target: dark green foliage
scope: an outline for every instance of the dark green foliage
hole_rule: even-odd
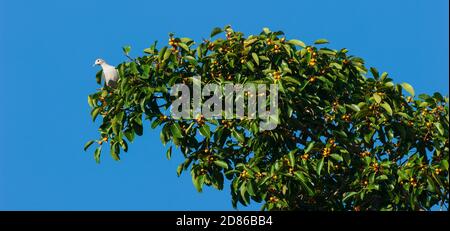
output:
[[[449,152],[448,143],[449,127],[448,98],[436,93],[431,96],[423,94],[415,98],[413,87],[407,83],[397,84],[385,73],[380,73],[374,68],[370,68],[371,77],[366,77],[367,70],[362,59],[348,54],[346,49],[335,50],[323,47],[309,46],[297,39],[285,40],[283,32],[272,32],[266,27],[260,35],[246,37],[241,33],[226,27],[214,29],[211,34],[216,40],[205,40],[197,44],[189,38],[170,37],[169,45],[158,49],[155,44],[144,50],[145,55],[119,65],[120,80],[116,89],[104,89],[89,96],[93,119],[101,117],[102,123],[99,128],[101,145],[108,140],[113,158],[119,160],[120,150],[127,151],[129,142],[150,128],[150,123],[144,123],[142,119],[151,121],[151,128],[162,127],[161,140],[164,144],[176,146],[186,158],[176,172],[190,169],[193,182],[199,192],[205,184],[222,190],[225,177],[231,181],[231,199],[234,206],[238,203],[246,205],[253,201],[264,202],[263,210],[428,210],[434,205],[448,203],[448,162]],[[172,100],[169,93],[170,87],[175,83],[191,84],[193,75],[202,75],[202,83],[276,83],[279,87],[280,124],[275,130],[260,132],[257,126],[259,120],[207,120],[200,118],[189,120],[173,120],[167,112]],[[95,159],[99,162],[101,149],[95,150]],[[320,39],[314,44],[327,44],[328,40]],[[173,153],[171,146],[166,154],[169,159]],[[126,47],[123,51],[128,55],[130,48]],[[224,38],[219,38],[220,33],[225,33]]]

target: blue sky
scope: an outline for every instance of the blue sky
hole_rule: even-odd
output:
[[[87,140],[97,137],[97,124],[91,122],[86,97],[98,87],[95,83],[95,74],[98,69],[91,66],[95,58],[102,57],[112,64],[117,64],[125,60],[120,47],[128,44],[132,46],[131,56],[143,55],[142,50],[157,40],[166,45],[169,31],[179,36],[197,39],[206,38],[213,27],[231,24],[234,29],[249,34],[259,33],[263,27],[285,31],[289,38],[297,38],[309,44],[320,38],[328,39],[332,48],[348,48],[351,54],[365,58],[367,66],[374,66],[380,71],[387,71],[396,82],[410,82],[418,93],[431,93],[438,91],[448,96],[449,57],[448,0],[428,1],[424,0],[398,1],[387,0],[357,1],[230,1],[49,1],[0,0],[0,210],[232,210],[228,186],[224,191],[206,190],[202,193],[197,193],[188,174],[176,177],[176,167],[181,161],[177,152],[169,162],[165,157],[165,149],[160,142],[158,130],[145,129],[144,136],[137,139],[119,162],[114,162],[106,152],[100,165],[96,165],[91,152],[83,152],[82,147]],[[259,205],[253,205],[245,209],[259,209]]]

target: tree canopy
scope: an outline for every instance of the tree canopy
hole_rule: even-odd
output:
[[[94,159],[99,163],[102,150],[108,142],[112,158],[119,160],[121,151],[128,151],[128,145],[138,136],[143,135],[144,127],[162,127],[160,137],[163,144],[169,146],[166,155],[170,159],[174,146],[186,160],[178,166],[177,173],[189,171],[196,189],[200,192],[205,185],[221,189],[230,181],[232,205],[248,205],[251,201],[262,202],[265,210],[428,210],[434,205],[447,206],[449,185],[448,163],[449,153],[448,141],[449,129],[448,97],[443,97],[440,93],[415,95],[413,87],[407,83],[395,83],[386,72],[380,73],[373,67],[366,69],[363,59],[349,54],[347,49],[327,49],[328,40],[320,39],[310,46],[297,39],[287,39],[282,31],[271,32],[267,27],[258,35],[247,36],[228,27],[213,29],[209,38],[196,43],[191,39],[170,34],[168,46],[158,47],[156,42],[144,51],[145,55],[134,58],[129,57],[130,46],[122,49],[129,60],[117,65],[120,77],[116,88],[105,87],[88,96],[92,119],[101,118],[98,140],[86,142],[85,150],[95,143]],[[258,126],[259,119],[229,119],[196,117],[192,119],[173,119],[168,110],[174,98],[170,93],[171,86],[177,83],[191,84],[195,75],[201,76],[202,84],[249,83],[277,84],[279,91],[278,101],[279,113],[277,128],[261,132]],[[100,85],[101,70],[95,77]]]

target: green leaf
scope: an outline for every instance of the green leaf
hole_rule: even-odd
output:
[[[100,146],[96,148],[94,152],[94,158],[97,163],[100,163],[100,158],[101,154],[102,146]]]
[[[375,173],[371,173],[369,177],[369,184],[373,184],[375,180]]]
[[[88,97],[88,103],[91,108],[94,108],[95,106],[94,101],[90,95]]]
[[[347,104],[346,106],[355,111],[355,112],[359,112],[360,110],[360,108],[355,104]]]
[[[256,64],[259,65],[259,58],[257,54],[253,52],[252,55],[253,58]]]
[[[292,77],[288,76],[285,76],[281,79],[285,81],[291,82],[296,85],[299,85],[300,87],[301,83],[299,80],[298,80]]]
[[[320,48],[322,49],[318,50],[319,55],[320,54],[324,54],[330,56],[334,56],[336,55],[336,51],[330,49],[324,48]]]
[[[177,123],[173,123],[170,128],[173,136],[177,138],[181,138],[183,137],[182,132],[182,130],[179,124]]]
[[[123,139],[120,143],[121,146],[124,151],[127,152],[128,150],[128,145],[126,141],[124,140]]]
[[[248,181],[247,186],[247,192],[248,192],[250,196],[254,196],[256,195],[254,191],[254,182],[252,181]]]
[[[445,131],[444,132],[444,128],[441,123],[437,122],[434,123],[435,126],[438,130],[440,135],[444,135]]]
[[[318,79],[325,83],[327,88],[329,88],[333,86],[333,82],[332,82],[328,79],[326,77],[320,76],[316,78]]]
[[[335,133],[335,134],[340,136],[343,137],[347,138],[348,137],[346,133],[343,131],[339,130],[336,130],[332,132]]]
[[[136,135],[141,136],[143,135],[143,128],[142,123],[139,123],[135,121],[136,122],[132,124],[133,128],[134,131]]]
[[[213,163],[218,166],[224,169],[228,169],[228,165],[225,161],[219,160],[215,160]]]
[[[167,60],[170,56],[172,53],[171,49],[166,49],[163,57],[163,60]]]
[[[319,39],[315,41],[314,44],[325,44],[329,43],[328,40],[324,39]]]
[[[402,112],[397,112],[396,114],[401,116],[404,117],[404,118],[410,120],[408,119],[412,119],[410,118],[412,117],[407,114]]]
[[[122,48],[124,53],[127,55],[128,55],[131,49],[131,46],[125,46]]]
[[[184,38],[180,38],[180,41],[183,43],[187,44],[193,41],[191,38],[183,37]]]
[[[327,162],[327,172],[330,173],[331,173],[331,170],[333,167],[334,166],[332,161],[329,159]]]
[[[253,72],[254,72],[254,66],[252,62],[251,61],[247,61],[249,62],[246,62],[246,66]]]
[[[344,160],[348,167],[350,165],[352,160],[351,157],[350,153],[346,150],[341,150],[342,156]]]
[[[376,68],[372,67],[370,67],[370,70],[374,78],[377,79],[379,78],[379,73]]]
[[[232,132],[233,137],[235,137],[238,141],[242,143],[245,142],[245,136],[236,130],[234,128]]]
[[[180,176],[183,171],[184,167],[183,169],[183,164],[180,164],[177,168],[177,176]]]
[[[413,87],[409,84],[405,82],[400,85],[404,88],[402,89],[404,89],[414,97],[415,93]]]
[[[205,125],[201,126],[199,130],[201,135],[203,135],[205,137],[210,138],[211,135],[210,128],[207,124],[203,124]]]
[[[310,150],[311,152],[311,150],[314,146],[315,142],[313,141],[309,143],[307,147],[304,151],[304,153],[308,153]]]
[[[191,64],[196,65],[197,65],[198,62],[196,61],[198,60],[193,57],[188,55],[183,58],[187,59]]]
[[[269,34],[271,32],[269,28],[265,27],[264,26],[263,31],[265,34]]]
[[[431,192],[436,192],[436,187],[431,177],[427,177],[427,181],[428,185],[427,190]]]
[[[95,121],[98,115],[101,110],[101,108],[100,107],[93,109],[91,112],[91,116],[93,121]]]
[[[121,124],[117,123],[114,119],[112,122],[112,125],[111,125],[114,135],[118,135],[120,131],[120,128]]]
[[[169,124],[165,124],[162,129],[160,133],[160,139],[163,145],[164,145],[168,142],[169,138],[170,134],[169,136],[169,128],[170,130],[169,126],[170,126]]]
[[[84,146],[84,151],[85,151],[96,141],[92,140],[89,140],[91,141],[86,142]]]
[[[322,157],[322,159],[317,163],[316,167],[316,171],[319,176],[321,175],[321,173],[324,163],[324,157]]]
[[[172,151],[172,146],[170,146],[166,153],[166,156],[169,161],[171,159]]]
[[[380,106],[384,108],[388,114],[392,116],[393,112],[391,107],[390,106],[387,102],[385,102],[380,105]]]
[[[133,130],[129,129],[124,132],[124,133],[127,139],[131,142],[134,140],[134,134],[135,134]]]
[[[385,86],[390,88],[394,87],[394,83],[392,82],[388,82],[384,84]]]
[[[382,102],[381,101],[381,96],[379,94],[375,93],[373,95],[374,100],[378,103]]]
[[[248,205],[249,203],[249,201],[247,199],[247,194],[246,196],[247,190],[246,182],[245,182],[240,185],[240,197],[241,195],[240,200],[241,198],[240,202],[245,205]]]
[[[345,193],[345,195],[342,200],[343,201],[345,201],[351,197],[359,193],[357,192],[347,192],[349,193]]]
[[[305,48],[306,47],[305,43],[301,41],[296,39],[291,39],[293,40],[290,40],[286,43],[298,46]]]
[[[295,149],[293,150],[288,153],[289,159],[291,166],[295,166],[295,154],[298,150],[299,149]]]
[[[377,177],[376,176],[376,180],[383,181],[381,180],[386,180],[389,178],[385,175],[381,175]]]
[[[138,71],[137,64],[135,62],[131,62],[130,65],[130,72],[135,75],[138,75],[139,73],[139,69]]]
[[[338,161],[343,161],[343,157],[341,155],[337,154],[331,154],[330,157]]]
[[[192,180],[195,187],[198,192],[202,192],[203,178],[204,176],[203,175],[196,177],[194,173],[192,173]]]
[[[339,70],[342,70],[342,65],[341,65],[337,63],[333,62],[334,63],[330,63],[329,66],[330,67],[334,67]]]
[[[370,143],[374,134],[375,130],[372,130],[371,128],[370,132],[364,135],[364,140],[367,142],[365,143]]]
[[[215,27],[212,31],[210,35],[211,38],[218,34],[223,32],[223,30],[221,28],[217,27]]]
[[[162,61],[163,57],[168,49],[167,50],[167,46],[165,46],[162,48],[161,49],[158,54],[158,61]]]
[[[141,78],[144,79],[148,79],[149,77],[150,69],[151,69],[150,65],[143,65],[142,68],[142,73]]]
[[[306,189],[307,192],[309,196],[313,196],[314,195],[314,191],[308,186],[308,182],[304,175],[300,172],[295,172],[294,175],[299,179],[301,184],[304,189]]]
[[[266,56],[259,56],[259,59],[265,61],[270,61],[270,59]]]
[[[144,53],[151,54],[153,54],[154,50],[154,49],[149,48],[145,48],[144,51]]]
[[[189,53],[190,50],[188,46],[184,43],[181,42],[177,44],[179,45],[179,46],[186,51],[188,51]]]
[[[444,158],[441,162],[441,165],[445,171],[448,171],[449,165],[447,160],[445,159]]]
[[[113,143],[115,144],[112,144],[110,149],[110,153],[113,159],[117,161],[120,160],[119,154],[120,152],[120,147],[119,149],[118,143]]]

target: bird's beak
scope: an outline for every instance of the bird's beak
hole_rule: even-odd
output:
[[[95,62],[92,66],[93,67],[95,67],[96,66]]]

